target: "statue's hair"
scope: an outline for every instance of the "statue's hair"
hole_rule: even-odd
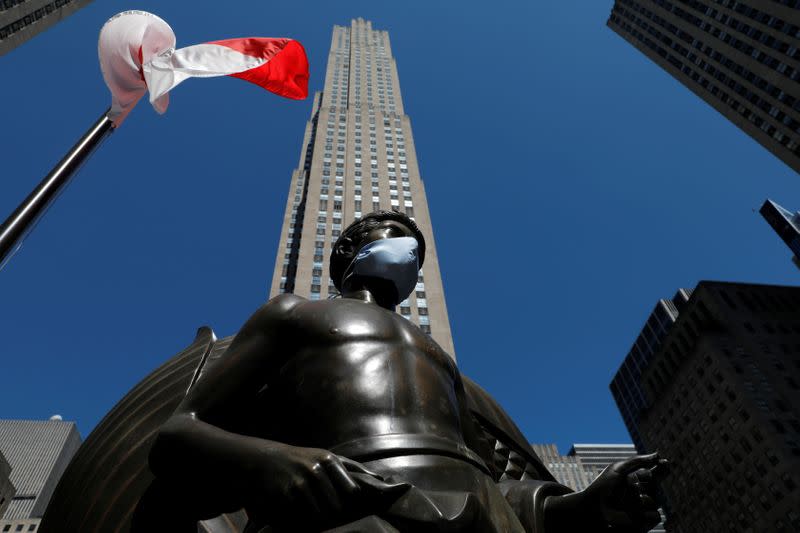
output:
[[[424,236],[414,221],[405,214],[398,211],[376,211],[368,214],[350,224],[341,234],[333,246],[330,258],[330,276],[337,289],[341,291],[342,277],[358,251],[358,245],[366,234],[383,222],[389,220],[397,222],[410,229],[418,243],[419,265],[421,269],[424,260],[426,247]]]

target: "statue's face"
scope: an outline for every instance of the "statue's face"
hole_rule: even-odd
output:
[[[357,244],[357,250],[359,250],[366,245],[377,240],[382,239],[401,237],[415,237],[413,232],[400,222],[388,220],[380,223],[380,225],[374,228],[364,235],[364,238]]]
[[[383,221],[377,226],[368,231],[355,246],[357,253],[344,275],[343,284],[345,290],[355,287],[366,288],[376,299],[379,305],[388,309],[392,309],[412,292],[417,281],[419,268],[417,242],[413,232],[403,224],[395,221]]]

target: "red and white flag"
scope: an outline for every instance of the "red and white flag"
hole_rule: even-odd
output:
[[[118,126],[148,89],[151,103],[158,113],[164,113],[168,106],[169,91],[188,78],[202,77],[232,76],[251,82],[281,96],[294,99],[306,99],[308,92],[308,61],[302,45],[293,39],[252,37],[217,41],[176,49],[175,34],[167,23],[155,15],[141,11],[126,11],[112,17],[101,29],[98,46],[101,70],[112,95],[112,107],[109,116]]]

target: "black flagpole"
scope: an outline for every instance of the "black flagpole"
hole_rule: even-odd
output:
[[[0,271],[20,245],[24,239],[49,206],[77,172],[81,166],[100,144],[106,138],[114,131],[114,124],[108,116],[109,109],[105,111],[96,122],[5,221],[0,226]]]

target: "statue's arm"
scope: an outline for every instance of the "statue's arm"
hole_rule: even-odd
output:
[[[188,488],[201,486],[206,498],[229,510],[244,507],[256,512],[269,504],[271,515],[305,508],[307,515],[326,514],[340,507],[342,495],[358,489],[336,456],[324,450],[297,447],[239,433],[250,422],[244,418],[250,411],[250,404],[258,392],[279,369],[291,348],[289,344],[294,326],[289,321],[290,311],[304,300],[291,295],[281,295],[262,306],[244,325],[224,355],[209,368],[192,388],[176,411],[160,430],[150,454],[150,467],[156,477]]]
[[[544,503],[544,533],[566,533],[576,531],[600,531],[634,533],[646,533],[660,521],[658,506],[654,498],[654,482],[666,472],[667,461],[655,453],[647,455],[638,455],[610,465],[585,490],[575,493],[548,497]]]
[[[666,462],[656,454],[634,457],[610,466],[585,490],[576,492],[556,482],[529,445],[521,432],[508,415],[490,395],[466,376],[461,376],[461,384],[464,391],[459,397],[471,417],[477,421],[478,434],[483,431],[512,449],[527,461],[526,476],[523,480],[504,479],[497,483],[502,493],[527,530],[536,533],[570,533],[575,531],[644,532],[656,525],[660,519],[653,496],[653,481],[665,472]],[[467,443],[477,451],[482,439],[474,439]],[[488,464],[493,452],[492,448],[482,454]]]
[[[237,434],[236,430],[241,414],[247,412],[247,398],[252,397],[269,374],[276,361],[275,351],[280,343],[275,327],[280,325],[282,315],[297,303],[289,299],[281,297],[270,301],[253,314],[241,329],[223,356],[206,370],[201,378],[190,390],[175,412],[161,428],[150,455],[151,470],[159,477],[192,479],[201,474],[224,482],[240,474],[245,465],[256,458],[263,447],[261,440]]]

